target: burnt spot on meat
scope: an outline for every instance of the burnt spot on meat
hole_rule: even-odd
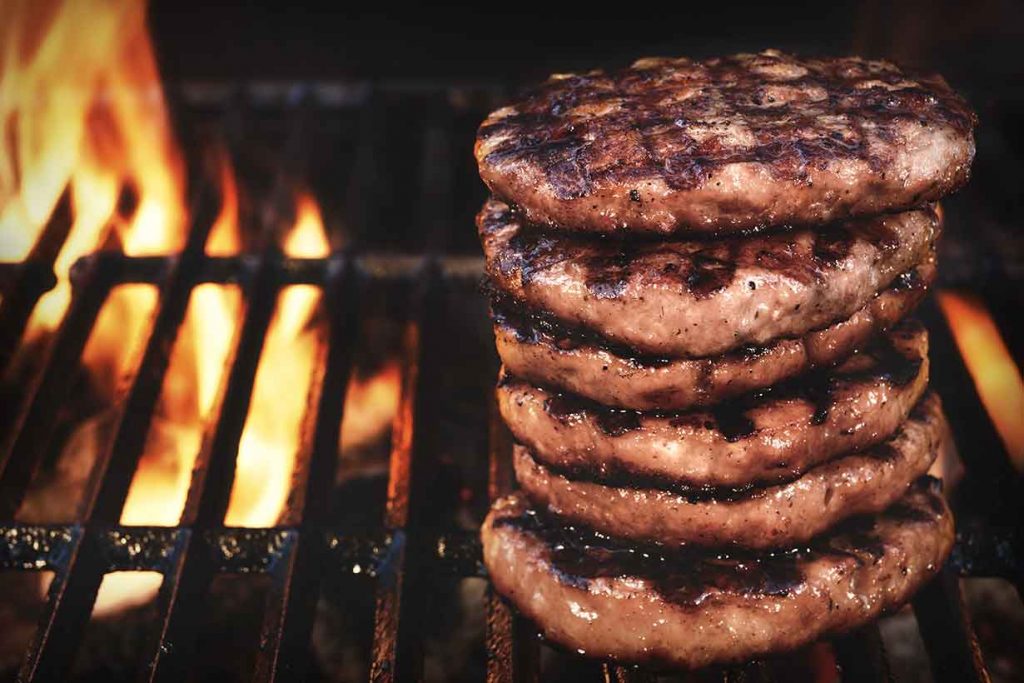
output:
[[[640,579],[667,601],[680,606],[698,606],[717,595],[785,597],[801,589],[807,580],[804,568],[817,560],[825,558],[850,558],[860,566],[876,564],[887,555],[892,523],[924,523],[934,525],[947,510],[933,478],[923,477],[912,485],[910,490],[898,503],[879,515],[854,517],[841,522],[828,533],[796,548],[766,552],[754,552],[735,547],[715,548],[692,546],[671,546],[658,543],[626,541],[608,536],[582,525],[567,524],[542,512],[520,507],[509,509],[492,518],[493,529],[507,528],[532,537],[538,542],[555,578],[565,585],[587,590],[595,579]]]
[[[595,416],[597,425],[602,432],[609,436],[621,436],[627,433],[641,428],[640,414],[635,410],[613,409],[609,408],[597,412]]]
[[[698,606],[716,594],[783,597],[798,589],[806,580],[800,566],[803,555],[796,551],[767,554],[748,553],[740,551],[718,554],[687,548],[671,547],[655,544],[634,544],[619,540],[578,525],[564,525],[532,510],[513,515],[500,516],[493,521],[494,528],[510,528],[532,535],[541,541],[555,577],[564,585],[586,590],[593,580],[603,578],[641,578],[666,601],[681,606]]]
[[[631,267],[635,258],[635,250],[624,243],[619,250],[601,252],[586,259],[583,264],[587,289],[596,297],[604,299],[613,299],[619,297],[625,290],[632,273]]]
[[[811,425],[823,425],[827,420],[834,402],[833,394],[836,387],[836,379],[831,375],[824,373],[813,373],[802,387],[804,395],[810,400],[813,406],[813,412],[811,418]]]
[[[926,287],[926,283],[924,282],[916,269],[912,269],[903,273],[897,277],[892,286],[892,289],[906,291],[915,291]]]
[[[547,414],[562,424],[569,424],[580,420],[584,418],[586,411],[583,402],[575,397],[565,394],[556,394],[546,399],[544,405],[544,409]]]
[[[646,470],[616,461],[603,462],[597,466],[589,466],[585,464],[548,463],[539,461],[534,453],[529,452],[529,457],[552,474],[575,482],[590,483],[617,489],[665,491],[678,496],[688,503],[698,503],[710,501],[725,502],[735,502],[762,496],[767,488],[792,480],[793,476],[788,473],[774,481],[740,486],[711,486],[693,483],[660,473]]]
[[[681,606],[698,606],[718,592],[742,596],[757,596],[786,597],[806,581],[795,554],[779,554],[781,555],[748,558],[714,557],[693,564],[694,571],[681,570],[670,565],[652,581],[656,591],[667,601]]]
[[[850,234],[840,227],[834,226],[818,234],[814,242],[813,253],[814,257],[820,264],[831,266],[836,264],[846,258],[850,251],[853,242]]]
[[[712,412],[716,426],[726,441],[733,443],[753,435],[757,428],[746,412],[747,406],[744,402],[732,401],[721,404],[714,408]]]
[[[911,77],[890,64],[881,69],[859,58],[801,59],[776,53],[726,57],[697,62],[669,59],[645,60],[639,65],[609,73],[600,71],[550,81],[528,92],[523,99],[484,122],[476,136],[490,147],[485,163],[495,167],[531,165],[542,171],[556,197],[567,199],[593,194],[595,187],[634,183],[641,179],[659,179],[672,188],[683,190],[704,186],[724,164],[760,162],[776,177],[804,182],[810,169],[851,160],[863,161],[875,174],[883,173],[909,125],[943,126],[960,136],[969,135],[977,117],[940,77]],[[784,68],[802,74],[783,83],[765,71],[763,60],[775,60]],[[708,121],[724,126],[741,126],[746,135],[708,132]]]
[[[901,521],[917,523],[932,523],[945,513],[941,497],[942,480],[925,474],[910,487],[914,495],[905,497],[888,509],[886,515]]]
[[[670,358],[648,355],[624,345],[612,342],[592,331],[583,327],[570,325],[542,311],[530,307],[500,292],[493,291],[491,301],[491,314],[494,322],[513,332],[518,341],[528,343],[543,343],[552,345],[564,351],[587,345],[608,351],[637,367],[652,368],[665,366],[673,362]]]
[[[627,433],[641,428],[641,415],[638,411],[605,407],[574,395],[564,393],[560,393],[549,397],[545,400],[544,409],[547,414],[562,424],[568,424],[590,417],[602,432],[609,436],[621,436]]]
[[[914,380],[920,373],[924,358],[916,354],[909,356],[896,346],[894,339],[899,338],[908,339],[915,333],[913,326],[905,324],[895,329],[890,334],[878,337],[864,353],[872,359],[872,365],[860,374],[872,376],[898,387],[906,386]]]
[[[541,231],[533,229],[519,229],[508,241],[508,248],[501,251],[496,262],[498,270],[502,275],[511,275],[517,272],[523,284],[527,285],[540,273],[563,261],[566,257],[559,240]]]
[[[835,534],[827,538],[822,544],[824,550],[831,554],[851,557],[860,565],[876,563],[885,556],[885,546],[878,534],[874,532],[870,523],[859,518],[845,523],[841,523]]]
[[[883,251],[891,251],[895,249],[899,246],[899,238],[895,231],[885,221],[871,220],[869,219],[856,221],[852,224],[859,235],[866,239],[869,243]]]
[[[784,241],[779,240],[768,245],[757,252],[754,257],[756,265],[801,283],[809,284],[822,278],[821,266],[808,254],[804,254],[798,245],[790,241]]]
[[[688,290],[698,299],[705,298],[729,285],[734,277],[736,264],[730,252],[723,260],[707,253],[696,253],[691,258],[689,271],[686,276],[685,281]]]

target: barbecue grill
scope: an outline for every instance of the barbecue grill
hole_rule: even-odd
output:
[[[328,195],[342,198],[333,210],[352,244],[323,259],[286,258],[270,238],[281,217],[280,193],[273,183],[256,215],[253,244],[239,256],[210,257],[203,248],[220,203],[209,183],[193,187],[192,224],[184,250],[172,256],[131,258],[111,250],[86,255],[72,268],[73,299],[32,384],[8,390],[0,465],[0,570],[55,573],[37,626],[17,675],[23,681],[68,680],[104,575],[116,571],[159,571],[162,581],[139,669],[124,676],[175,682],[196,674],[199,629],[211,584],[221,575],[260,575],[268,578],[253,669],[238,676],[261,681],[334,680],[314,666],[310,642],[321,590],[356,591],[372,585],[374,603],[367,674],[372,681],[419,680],[439,595],[451,603],[439,609],[460,610],[444,587],[484,575],[475,525],[491,500],[512,488],[511,441],[492,404],[489,381],[497,370],[481,291],[482,261],[473,254],[472,214],[484,198],[468,154],[475,124],[507,95],[505,88],[381,83],[309,83],[216,89],[182,85],[171,92],[187,138],[213,123],[235,133],[257,130],[280,143],[283,178],[303,164],[305,173],[332,183]],[[1020,485],[937,305],[930,299],[920,312],[932,335],[933,383],[946,407],[966,473],[953,492],[960,534],[950,564],[912,603],[935,681],[989,681],[959,585],[959,577],[1000,577],[1021,586],[1023,576],[1015,507]],[[237,284],[243,292],[244,313],[191,480],[181,522],[175,527],[126,527],[119,522],[192,289],[207,282]],[[292,284],[310,284],[322,289],[328,326],[308,395],[297,467],[285,513],[273,528],[232,528],[224,525],[239,441],[277,292]],[[134,378],[116,409],[114,438],[98,457],[74,522],[56,525],[21,524],[15,516],[52,440],[85,344],[108,293],[122,283],[150,283],[160,291],[157,309]],[[351,529],[332,514],[339,431],[369,293],[383,287],[401,298],[401,387],[378,523]],[[494,681],[564,680],[647,681],[665,674],[637,668],[595,663],[548,647],[500,597],[488,591],[476,609],[485,616],[485,632],[463,677]],[[36,301],[54,284],[52,265],[70,225],[65,201],[27,261],[0,266],[0,362],[10,364]],[[894,680],[877,624],[824,643],[844,681]],[[699,674],[686,680],[757,681],[786,680],[787,655]],[[952,268],[944,286],[981,283],[981,293],[1007,292],[1013,268],[990,264],[985,272]],[[967,263],[981,246],[967,242],[957,227],[966,210],[953,208],[947,218],[946,258]],[[450,441],[466,437],[477,458],[456,465],[458,483],[448,482]],[[1020,339],[1003,323],[1011,347],[1020,352]],[[460,398],[452,398],[453,375],[461,375]]]

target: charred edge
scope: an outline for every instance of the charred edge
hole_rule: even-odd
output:
[[[609,74],[599,72],[548,83],[529,94],[510,115],[493,122],[485,122],[478,134],[480,141],[502,136],[485,163],[512,168],[526,161],[543,170],[553,194],[565,200],[588,195],[596,185],[636,181],[639,177],[662,178],[672,189],[687,190],[704,185],[722,165],[744,162],[761,162],[778,178],[804,180],[810,168],[826,168],[837,160],[858,159],[879,175],[889,159],[885,148],[897,145],[905,126],[946,126],[963,138],[970,135],[977,118],[962,100],[937,78],[908,83],[900,70],[869,71],[864,64],[847,60],[795,62],[808,71],[803,77],[767,82],[759,69],[763,59],[787,59],[760,55],[747,64],[724,58],[698,64],[687,80],[696,93],[683,101],[665,97],[678,89],[673,77],[677,64],[665,63],[649,70],[626,69]],[[713,109],[743,119],[756,141],[751,147],[728,146],[719,136],[704,136],[698,145],[693,130]],[[821,116],[836,113],[854,122],[849,129],[841,132],[820,124]],[[573,112],[578,106],[596,105],[607,113],[584,120]],[[767,87],[787,88],[791,96],[780,104]],[[882,151],[873,151],[867,140],[868,130],[883,143]],[[856,87],[867,80],[880,80],[889,87]],[[815,91],[828,94],[823,100],[809,96]],[[786,117],[778,116],[778,104],[785,106]]]

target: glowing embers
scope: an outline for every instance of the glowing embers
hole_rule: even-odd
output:
[[[1016,469],[1024,471],[1024,380],[996,325],[985,306],[978,297],[962,291],[945,290],[938,293],[938,301],[981,399]]]

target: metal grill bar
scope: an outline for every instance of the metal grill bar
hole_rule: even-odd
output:
[[[199,213],[200,228],[191,232],[187,246],[180,259],[171,260],[171,271],[162,290],[157,315],[138,369],[125,399],[117,408],[115,434],[110,445],[101,452],[93,468],[78,515],[79,529],[72,537],[68,561],[60,572],[41,622],[19,675],[23,681],[60,680],[66,676],[104,575],[102,548],[95,538],[95,525],[114,524],[118,521],[138,459],[141,455],[152,413],[159,395],[172,344],[185,312],[193,275],[197,267],[210,223],[206,211]]]
[[[175,559],[174,569],[166,576],[159,596],[162,618],[160,633],[150,652],[150,680],[174,681],[183,679],[195,650],[195,632],[199,614],[195,606],[201,603],[214,573],[209,550],[198,531],[222,523],[229,501],[238,444],[248,411],[256,370],[273,309],[279,281],[268,258],[254,275],[248,292],[246,308],[230,368],[211,412],[217,419],[212,431],[205,437],[195,465],[181,522],[193,529],[181,552]]]
[[[26,260],[14,267],[9,281],[3,283],[3,299],[0,303],[0,371],[6,370],[32,312],[40,297],[57,282],[51,269],[71,227],[70,200],[69,193],[65,192],[60,199],[52,215]]]
[[[988,683],[990,678],[982,657],[975,633],[966,614],[958,577],[947,568],[921,590],[912,603],[923,640],[931,662],[932,675],[938,683]]]
[[[310,452],[301,501],[289,507],[289,513],[300,526],[290,552],[274,573],[270,608],[265,617],[254,679],[258,681],[289,681],[303,678],[308,657],[307,646],[312,627],[320,583],[320,567],[323,561],[322,533],[336,464],[345,393],[351,368],[351,355],[355,337],[358,303],[357,284],[350,267],[328,277],[324,307],[330,314],[328,351],[322,363],[317,364],[321,376],[313,384],[313,409],[307,417],[306,433],[311,435]]]
[[[487,591],[486,643],[487,647],[487,683],[530,683],[539,680],[539,647],[531,626],[519,615],[515,613],[489,585]],[[495,398],[491,396],[489,404],[489,431],[488,490],[489,500],[493,501],[513,490],[515,485],[511,462],[512,437],[500,416]]]
[[[843,674],[844,680],[859,681],[875,681],[892,683],[893,679],[883,642],[877,624],[871,624],[835,640],[834,645],[838,662]]]
[[[49,351],[49,357],[32,390],[25,408],[18,417],[10,436],[0,452],[0,520],[11,520],[23,501],[28,485],[36,471],[53,431],[59,408],[66,397],[69,387],[67,379],[78,366],[81,354],[99,311],[117,275],[116,269],[100,269],[96,262],[86,262],[73,272],[74,295]]]
[[[411,315],[403,336],[403,368],[401,398],[393,429],[384,525],[388,536],[388,550],[378,569],[370,679],[374,681],[413,680],[419,677],[422,664],[422,654],[417,601],[422,597],[417,590],[423,551],[420,531],[425,526],[420,510],[429,491],[435,453],[430,442],[433,425],[432,414],[436,401],[427,400],[427,393],[436,385],[435,368],[427,359],[436,358],[436,315],[439,305],[439,271],[436,262],[428,261],[417,279],[412,296]]]

